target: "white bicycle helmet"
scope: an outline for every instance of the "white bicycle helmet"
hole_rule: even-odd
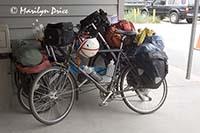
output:
[[[89,39],[85,39],[82,43],[78,51],[79,51],[80,54],[84,57],[89,58],[95,56],[99,50],[99,45],[100,47],[98,40],[95,38],[87,38]]]

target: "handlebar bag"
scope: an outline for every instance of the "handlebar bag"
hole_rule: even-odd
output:
[[[72,43],[74,39],[74,35],[73,26],[72,22],[62,22],[64,23],[48,24],[47,25],[44,31],[44,41],[47,45],[60,46],[64,46]]]

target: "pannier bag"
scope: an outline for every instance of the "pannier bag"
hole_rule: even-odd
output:
[[[73,43],[74,37],[73,25],[72,22],[62,22],[64,23],[48,24],[47,25],[44,31],[44,42],[48,45],[59,46],[57,47],[61,46],[65,46],[65,45]]]
[[[126,31],[134,31],[135,29],[134,24],[133,26],[132,22],[125,20],[121,20],[117,23],[112,25],[108,28],[107,28],[105,36],[105,38],[109,45],[113,47],[118,48],[120,47],[121,43],[122,36],[120,34],[116,34],[115,32],[118,28],[119,29]]]
[[[80,30],[83,31],[89,32],[91,36],[92,35],[95,35],[98,30],[102,35],[103,33],[104,35],[105,31],[110,24],[110,23],[107,17],[107,13],[105,12],[101,9],[98,10],[100,11],[95,11],[89,15],[85,18],[80,21],[81,26]],[[97,31],[91,26],[92,22],[97,28]]]
[[[154,89],[158,88],[161,84],[163,80],[166,76],[168,72],[168,66],[167,62],[168,58],[164,51],[161,50],[150,43],[144,43],[136,49],[135,53],[136,65],[137,66],[135,74],[133,74],[134,72],[128,74],[127,77],[127,81],[129,85],[139,88],[148,88]]]

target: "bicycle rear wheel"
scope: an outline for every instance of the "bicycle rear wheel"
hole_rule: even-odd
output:
[[[72,107],[74,101],[75,95],[74,86],[75,88],[74,81],[72,78],[72,75],[63,69],[58,67],[51,67],[40,74],[38,75],[33,84],[32,88],[30,92],[30,107],[34,117],[41,122],[48,125],[57,123],[58,122],[65,118],[70,111]]]
[[[24,109],[29,112],[30,111],[29,102],[28,98],[29,99],[28,93],[27,95],[24,91],[24,88],[22,88],[18,90],[17,94],[18,96],[17,95],[18,99],[18,100],[20,104],[23,108]]]
[[[162,106],[166,99],[167,95],[167,83],[165,79],[163,81],[159,88],[155,89],[151,89],[145,88],[136,89],[132,86],[129,86],[127,82],[127,77],[128,73],[130,73],[132,69],[131,67],[127,67],[125,71],[123,73],[121,79],[120,87],[121,93],[123,100],[128,107],[134,111],[141,114],[147,114],[152,113],[159,109]]]
[[[14,77],[15,75],[15,83],[17,87],[17,97],[19,102],[23,109],[29,112],[30,111],[29,102],[29,92],[34,79],[34,75],[30,74],[25,74],[18,71],[16,71]]]

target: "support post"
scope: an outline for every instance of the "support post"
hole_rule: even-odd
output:
[[[153,9],[153,24],[155,21],[156,13],[156,9]]]
[[[193,20],[191,34],[190,44],[188,57],[187,68],[186,79],[190,79],[191,75],[192,64],[193,56],[194,42],[195,38],[196,30],[198,15],[199,1],[200,0],[195,0],[195,9],[194,7],[195,11],[194,13]]]

